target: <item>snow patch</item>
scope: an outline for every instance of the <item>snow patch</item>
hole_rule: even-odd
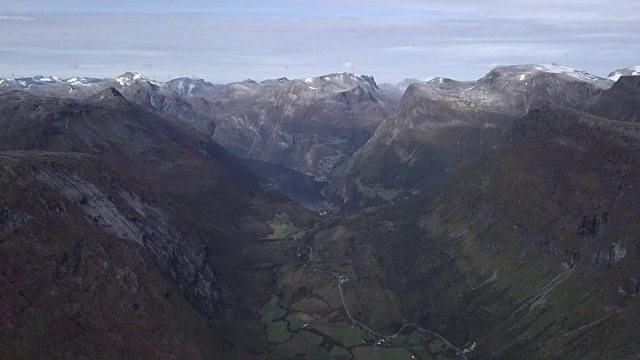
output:
[[[613,81],[618,81],[620,77],[625,75],[630,76],[639,76],[640,74],[640,65],[636,66],[618,70],[607,78]]]
[[[557,64],[544,64],[534,66],[535,69],[541,71],[545,72],[550,73],[564,74],[572,77],[578,80],[589,82],[597,82],[602,79],[596,76],[583,71],[578,70]]]

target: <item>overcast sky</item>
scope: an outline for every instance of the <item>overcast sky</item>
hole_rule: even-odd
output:
[[[0,78],[38,75],[114,77],[126,71],[137,71],[161,81],[182,76],[201,77],[214,82],[229,82],[251,78],[257,80],[284,76],[297,78],[344,71],[373,75],[378,82],[397,82],[408,77],[423,79],[438,75],[466,81],[479,78],[496,64],[557,63],[603,76],[616,69],[640,64],[640,0],[481,0],[340,0],[246,0],[226,1],[206,0],[100,1],[88,0],[0,0]]]

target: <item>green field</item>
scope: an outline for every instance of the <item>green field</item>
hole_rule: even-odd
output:
[[[286,319],[289,323],[289,329],[293,331],[297,330],[302,329],[305,324],[309,324],[316,320],[315,318],[305,313],[299,312],[287,315]]]
[[[273,322],[267,323],[266,332],[267,330],[267,338],[270,342],[277,343],[283,343],[287,341],[294,334],[288,331],[286,322],[282,321]]]
[[[389,348],[377,347],[375,350],[375,357],[373,346],[360,346],[352,349],[354,356],[356,360],[367,360],[371,359],[388,360],[410,360],[414,359],[412,353],[407,350],[403,348]]]
[[[333,346],[330,351],[330,354],[335,357],[338,357],[343,356],[341,357],[347,356],[351,356],[350,352],[348,350],[338,346]]]
[[[364,339],[364,335],[361,329],[358,327],[343,326],[339,327],[326,327],[316,327],[316,329],[332,339],[346,347],[350,347],[363,344]]]
[[[285,316],[287,311],[278,305],[279,300],[279,296],[272,296],[269,302],[262,307],[259,311],[259,313],[262,317],[262,322],[269,324],[270,323]]]
[[[273,232],[272,234],[267,236],[266,239],[272,240],[283,239],[294,234],[300,233],[300,236],[304,235],[304,231],[300,228],[292,224],[283,222],[274,221],[269,224]]]

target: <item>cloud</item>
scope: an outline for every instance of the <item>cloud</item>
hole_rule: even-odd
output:
[[[394,47],[389,47],[382,49],[385,51],[403,53],[422,53],[428,51],[428,49],[424,47],[416,46],[392,46]]]
[[[638,64],[640,48],[640,1],[618,0],[615,6],[604,0],[513,1],[441,0],[397,0],[392,3],[380,0],[364,0],[313,2],[306,0],[274,0],[272,9],[267,9],[256,0],[247,0],[246,10],[234,12],[240,5],[227,5],[224,12],[196,13],[110,13],[89,12],[80,14],[60,11],[49,13],[5,13],[1,16],[37,17],[39,21],[0,21],[0,33],[12,35],[0,38],[0,56],[5,66],[0,67],[0,78],[11,72],[27,75],[49,73],[63,77],[80,76],[115,76],[126,71],[144,71],[146,75],[164,79],[170,74],[199,74],[209,81],[226,82],[252,78],[256,80],[279,77],[300,78],[347,70],[368,74],[374,75],[377,81],[396,83],[406,77],[424,78],[428,75],[468,80],[482,76],[493,63],[559,63],[603,76],[617,68]],[[105,64],[101,68],[70,67],[69,64]],[[59,3],[59,0],[38,0],[42,6]]]
[[[4,15],[0,14],[0,22],[1,20],[20,21],[34,21],[35,19],[36,18],[20,15]]]
[[[343,64],[344,69],[348,72],[350,73],[354,71],[355,64],[352,62],[348,61]]]
[[[104,64],[69,64],[69,69],[88,69],[103,68],[107,66]]]

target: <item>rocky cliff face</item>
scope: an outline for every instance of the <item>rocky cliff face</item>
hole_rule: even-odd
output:
[[[419,182],[477,156],[492,148],[513,119],[523,115],[536,106],[551,104],[575,108],[584,108],[589,100],[601,93],[612,84],[611,80],[596,77],[585,73],[559,66],[520,65],[496,68],[477,81],[463,82],[438,77],[426,83],[410,85],[402,99],[396,113],[380,125],[375,134],[350,160],[337,169],[333,175],[334,182],[328,192],[336,203],[355,208],[372,204],[378,204],[394,199],[413,187]]]
[[[202,315],[212,316],[231,293],[230,288],[215,274],[204,243],[183,231],[173,210],[148,191],[122,182],[122,176],[96,158],[85,154],[25,152],[0,152],[2,207],[0,214],[0,286],[3,296],[1,335],[5,341],[0,351],[3,357],[63,357],[72,352],[77,356],[88,357],[154,356],[160,358],[184,357],[199,358],[227,352],[224,343],[200,320]],[[197,305],[200,315],[189,303]]]

